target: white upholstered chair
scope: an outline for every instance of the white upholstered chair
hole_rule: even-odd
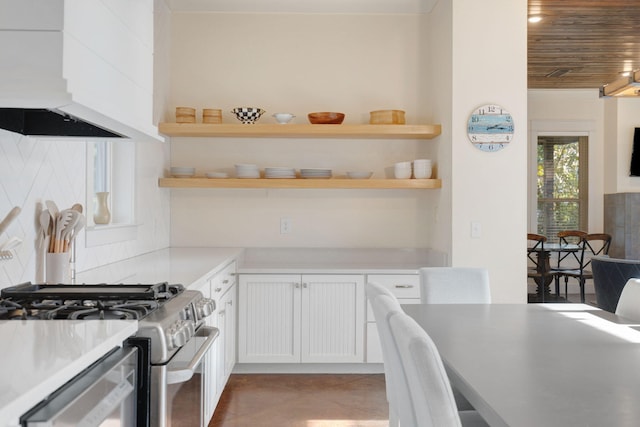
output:
[[[403,312],[392,314],[389,319],[392,334],[398,347],[409,388],[416,422],[412,427],[455,427],[459,426],[470,427],[489,426],[476,411],[458,411],[449,380],[437,348],[425,331],[411,318]]]
[[[621,293],[615,312],[615,314],[633,321],[640,321],[640,279],[632,278],[627,281]]]
[[[381,343],[383,357],[387,398],[389,405],[389,426],[391,427],[415,425],[415,421],[409,395],[409,391],[399,354],[389,326],[389,318],[393,313],[403,312],[395,296],[384,286],[374,283],[367,283],[366,292],[374,314]]]
[[[491,296],[488,271],[483,268],[461,267],[429,267],[420,269],[421,302],[424,304],[447,304],[454,303],[465,304],[469,303],[478,304],[486,304],[491,303]]]

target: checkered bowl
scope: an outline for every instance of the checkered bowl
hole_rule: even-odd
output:
[[[241,121],[241,123],[246,124],[254,124],[261,116],[266,111],[260,108],[246,107],[237,107],[230,111],[235,114],[237,119]]]

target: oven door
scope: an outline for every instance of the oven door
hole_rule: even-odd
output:
[[[138,348],[121,348],[115,350],[51,395],[51,396],[21,418],[21,424],[26,427],[35,426],[114,426],[133,427],[137,425],[136,413],[138,354]]]
[[[206,356],[212,349],[213,344],[219,333],[217,328],[202,326],[196,333],[171,359],[166,365],[152,365],[152,387],[151,404],[152,408],[151,425],[161,427],[204,427],[209,421],[204,419],[205,405],[208,394],[215,390],[207,390],[204,386],[207,382],[205,375],[212,370],[206,366],[207,360]]]

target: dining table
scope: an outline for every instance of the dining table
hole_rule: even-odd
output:
[[[632,322],[587,304],[557,304],[424,304],[402,305],[403,310],[420,324],[433,340],[441,356],[452,385],[470,402],[491,427],[601,427],[605,426],[628,427],[640,425],[640,322]]]
[[[552,243],[545,243],[544,245],[526,248],[528,252],[535,252],[537,266],[536,271],[540,273],[540,277],[533,278],[537,286],[535,300],[530,302],[546,302],[554,300],[550,290],[550,285],[554,279],[553,270],[551,266],[551,253],[576,252],[580,251],[581,247],[576,244]]]

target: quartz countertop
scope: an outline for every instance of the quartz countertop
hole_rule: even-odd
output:
[[[52,320],[48,321],[32,320],[8,320],[0,322],[0,338],[4,350],[0,356],[0,423],[0,427],[17,426],[20,416],[112,349],[121,345],[123,341],[137,332],[137,322],[122,320]]]
[[[238,272],[247,274],[274,273],[320,274],[324,273],[341,274],[417,274],[420,268],[434,266],[445,266],[447,262],[447,257],[445,253],[431,249],[361,248],[252,248],[244,250],[242,262],[238,265]]]
[[[239,248],[166,248],[78,273],[76,277],[76,283],[107,283],[112,284],[123,283],[127,284],[168,282],[172,284],[183,284],[186,288],[208,275],[214,274],[223,268],[230,262],[241,256],[243,250]]]

